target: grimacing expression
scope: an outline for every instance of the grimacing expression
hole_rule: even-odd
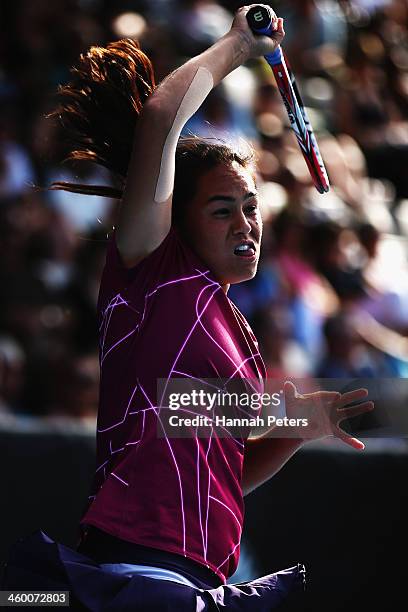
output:
[[[236,162],[229,164],[220,164],[205,173],[198,179],[195,196],[186,208],[183,228],[186,240],[197,255],[210,270],[226,292],[230,284],[238,283],[253,278],[256,272],[259,258],[262,232],[262,222],[257,197],[256,185],[251,171]]]

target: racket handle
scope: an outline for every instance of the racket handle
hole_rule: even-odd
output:
[[[260,34],[269,36],[273,33],[272,20],[272,15],[267,7],[260,6],[256,7],[252,7],[246,15],[248,24],[252,31],[256,34]],[[276,50],[271,54],[264,55],[265,58],[271,66],[276,65],[282,62],[282,51],[279,45]]]

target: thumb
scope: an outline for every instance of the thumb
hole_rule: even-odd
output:
[[[296,398],[298,394],[296,386],[290,381],[285,381],[284,385],[284,389],[285,399],[288,400],[292,400]]]

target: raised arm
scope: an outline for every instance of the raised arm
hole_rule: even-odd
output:
[[[146,102],[138,119],[134,137],[133,150],[129,166],[124,194],[120,211],[116,235],[117,245],[126,266],[133,266],[158,247],[168,233],[171,223],[171,206],[173,190],[176,146],[183,127],[188,120],[198,109],[210,91],[229,73],[250,58],[273,52],[284,36],[282,19],[275,18],[275,38],[263,36],[254,37],[246,22],[246,14],[252,5],[238,9],[230,31],[206,51],[190,60],[172,73],[160,84]]]

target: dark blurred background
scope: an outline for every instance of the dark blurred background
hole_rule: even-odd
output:
[[[270,377],[402,379],[408,377],[408,4],[406,0],[278,0],[271,5],[285,20],[285,48],[307,107],[331,181],[331,193],[321,196],[314,188],[287,119],[269,67],[261,60],[254,60],[232,73],[210,94],[198,113],[187,124],[184,131],[219,137],[243,148],[248,140],[257,152],[265,240],[257,278],[231,288],[229,295],[247,317],[259,340]],[[0,418],[3,497],[2,559],[14,539],[41,525],[70,546],[75,543],[75,533],[93,467],[93,440],[98,398],[98,361],[95,307],[108,234],[114,224],[117,204],[114,200],[43,190],[55,179],[110,185],[112,178],[107,171],[87,163],[62,163],[68,151],[58,124],[46,116],[56,105],[56,87],[69,81],[69,69],[85,49],[124,37],[136,37],[153,61],[158,82],[188,58],[202,51],[229,29],[233,13],[243,2],[200,0],[13,0],[0,0]],[[407,534],[402,517],[408,508],[403,480],[407,464],[406,438],[369,439],[364,459],[329,442],[307,447],[273,480],[248,499],[245,557],[250,567],[265,573],[284,566],[286,550],[312,557],[313,610],[353,610],[367,602],[373,607],[401,581],[395,558]],[[380,580],[393,566],[394,586]],[[387,532],[384,522],[395,521],[392,533]]]

